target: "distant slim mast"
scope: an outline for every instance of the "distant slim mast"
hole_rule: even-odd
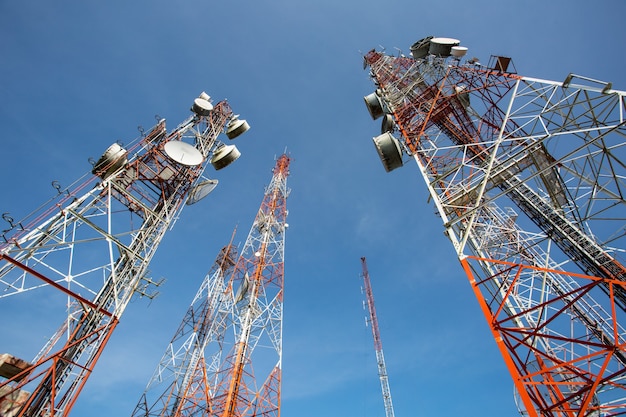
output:
[[[386,417],[394,417],[394,413],[386,368],[378,325],[374,302],[373,294],[371,286],[365,257],[361,257],[362,269],[363,270],[362,274],[366,295],[367,303],[373,336],[379,375],[382,391],[385,409]]]

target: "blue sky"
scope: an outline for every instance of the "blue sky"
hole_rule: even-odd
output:
[[[615,89],[626,90],[623,19],[626,3],[619,0],[592,2],[576,0],[510,2],[480,1],[277,1],[114,1],[102,2],[0,2],[0,141],[3,157],[0,166],[0,211],[19,219],[56,193],[50,184],[55,180],[66,186],[90,170],[89,157],[97,158],[114,141],[130,142],[138,135],[137,126],[151,127],[158,113],[172,129],[187,116],[191,101],[204,90],[216,101],[225,99],[253,128],[236,142],[243,156],[225,170],[209,173],[221,183],[209,198],[184,210],[181,218],[162,242],[151,268],[154,276],[168,278],[156,300],[137,299],[128,308],[73,411],[73,416],[129,416],[219,249],[228,242],[235,225],[242,245],[270,179],[275,157],[287,149],[292,158],[286,255],[282,415],[304,417],[324,415],[372,417],[385,416],[370,330],[364,326],[360,277],[360,256],[367,256],[396,416],[517,416],[511,381],[468,284],[413,163],[386,174],[370,139],[379,133],[380,121],[371,120],[362,99],[375,88],[362,68],[362,54],[375,47],[408,54],[411,43],[428,35],[458,38],[471,54],[485,61],[493,54],[511,56],[519,74],[551,80],[563,80],[570,72],[613,83]],[[1,321],[15,323],[24,318],[12,305],[0,300]],[[33,349],[0,337],[0,352]],[[50,335],[32,333],[30,339],[40,347]]]

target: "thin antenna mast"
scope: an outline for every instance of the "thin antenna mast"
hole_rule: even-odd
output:
[[[373,294],[371,286],[365,257],[361,257],[362,269],[362,274],[366,295],[367,303],[373,336],[379,375],[385,409],[386,417],[394,417],[393,407],[384,357],[375,308]]]

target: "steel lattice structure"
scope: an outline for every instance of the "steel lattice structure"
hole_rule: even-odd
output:
[[[374,343],[379,377],[380,381],[386,417],[394,417],[394,412],[386,367],[382,346],[382,341],[380,335],[373,294],[365,257],[361,257],[362,269],[362,276],[364,283],[364,288],[366,296],[367,305]]]
[[[132,416],[205,416],[234,417],[253,416],[278,417],[280,413],[280,398],[284,269],[284,251],[287,210],[286,202],[289,192],[286,184],[290,160],[286,154],[277,159],[270,185],[266,189],[261,205],[240,255],[234,262],[234,249],[230,245],[223,250],[216,262],[216,268],[206,276],[180,327],[168,348],[134,411]]]
[[[237,257],[237,252],[232,243],[222,249],[210,271],[202,281],[201,285],[179,327],[167,348],[148,386],[142,395],[133,413],[134,416],[172,416],[195,415],[203,410],[201,405],[206,403],[211,394],[209,389],[204,351],[208,344],[217,341],[218,334],[223,336],[227,310],[222,306],[229,301],[227,284]]]
[[[190,194],[204,194],[216,181],[202,181],[202,174],[209,160],[218,170],[240,156],[234,145],[225,145],[216,138],[225,130],[230,138],[250,127],[235,116],[226,100],[213,105],[204,92],[192,106],[193,114],[171,132],[166,131],[165,120],[161,120],[126,150],[116,143],[95,163],[92,175],[63,191],[54,199],[4,233],[0,249],[0,302],[22,297],[24,308],[30,308],[28,304],[45,300],[48,307],[44,314],[51,320],[57,319],[63,324],[30,362],[7,354],[0,356],[0,403],[2,416],[67,416],[129,302],[136,292],[143,293],[151,283],[148,266],[166,232],[173,226]],[[11,337],[6,328],[3,337]]]
[[[428,37],[412,45],[412,57],[394,56],[373,49],[363,57],[377,89],[365,99],[373,119],[383,115],[382,135],[373,139],[387,172],[401,166],[408,157],[414,159],[484,314],[513,379],[521,413],[531,416],[605,416],[626,414],[626,333],[624,327],[626,299],[626,271],[624,267],[626,166],[625,92],[613,90],[611,84],[570,74],[562,83],[517,75],[509,57],[493,57],[486,66],[474,59],[463,61],[465,49],[454,39]]]

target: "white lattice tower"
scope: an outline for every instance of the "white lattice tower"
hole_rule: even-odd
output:
[[[625,368],[626,360],[625,334],[626,276],[623,260],[625,229],[626,128],[624,122],[625,93],[613,90],[610,84],[570,74],[563,83],[517,75],[509,57],[493,57],[487,66],[474,59],[462,62],[464,50],[455,39],[429,37],[412,45],[412,57],[394,56],[373,50],[365,54],[365,63],[378,90],[365,98],[373,118],[383,116],[382,134],[374,140],[387,172],[401,166],[408,157],[415,160],[444,225],[514,381],[522,413],[533,416],[616,415],[626,412]]]
[[[225,145],[216,138],[225,130],[230,138],[249,127],[235,116],[226,100],[213,105],[203,92],[192,106],[193,114],[171,132],[167,132],[164,119],[126,149],[115,143],[94,165],[93,173],[65,190],[60,190],[57,197],[20,222],[10,221],[10,230],[5,230],[0,248],[0,301],[22,297],[24,309],[38,300],[45,300],[50,307],[45,313],[48,318],[62,323],[59,330],[52,336],[32,361],[25,361],[12,355],[4,355],[0,368],[0,400],[10,416],[29,416],[67,415],[71,409],[121,316],[135,292],[143,293],[150,284],[148,266],[164,235],[174,225],[190,193],[197,197],[215,185],[215,180],[203,181],[201,176],[208,162],[218,170],[240,156],[234,145]],[[12,337],[5,332],[2,337]]]

